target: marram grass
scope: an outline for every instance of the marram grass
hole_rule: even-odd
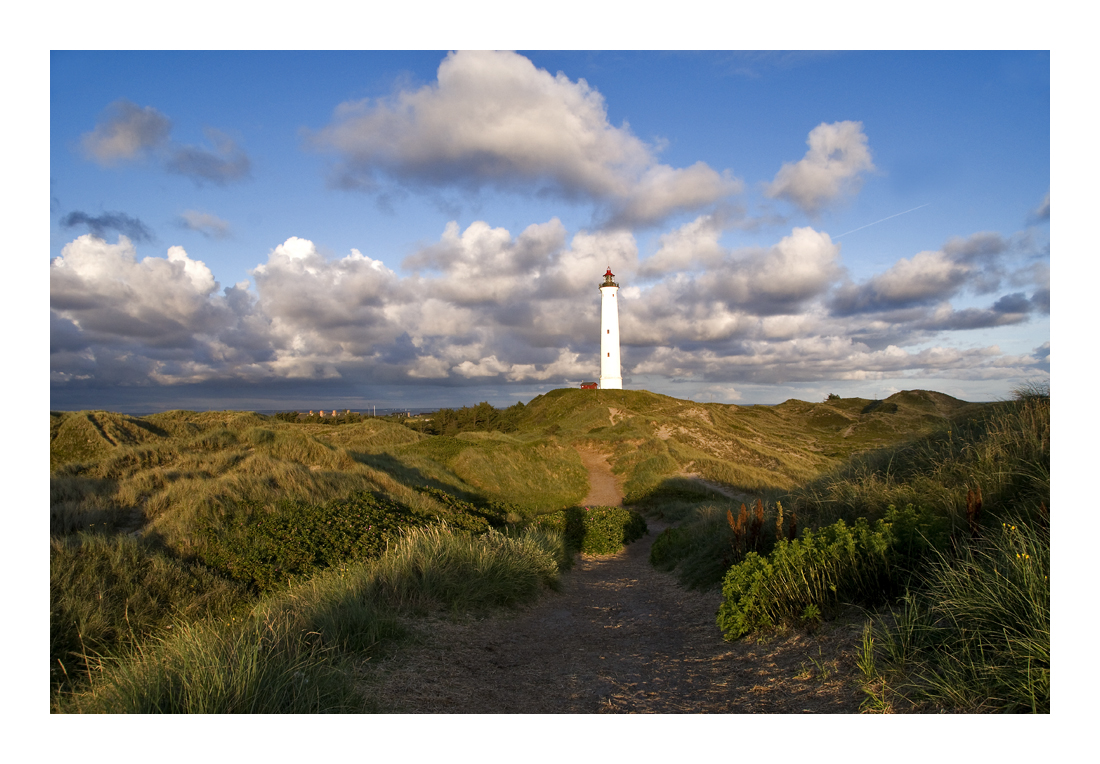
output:
[[[923,587],[913,590],[892,616],[877,619],[865,637],[861,664],[867,681],[868,707],[882,709],[927,705],[955,711],[1050,712],[1050,535],[1041,525],[1020,519],[1006,519],[983,539],[963,545],[955,554],[942,554],[921,573]]]
[[[441,605],[452,610],[472,610],[516,605],[533,599],[544,586],[556,588],[559,584],[559,561],[564,555],[564,543],[559,533],[532,528],[511,536],[494,530],[479,537],[453,530],[445,525],[408,530],[371,568],[366,585],[369,597],[393,609],[416,610]]]
[[[356,690],[354,665],[388,643],[399,642],[405,633],[398,616],[439,608],[460,611],[512,606],[532,600],[545,587],[558,586],[560,566],[568,553],[560,533],[532,527],[509,534],[492,531],[481,536],[437,526],[409,530],[378,560],[335,567],[260,600],[249,614],[237,613],[221,620],[206,619],[190,623],[175,622],[160,635],[116,656],[91,661],[86,670],[90,679],[75,691],[56,690],[52,703],[53,711],[89,713],[313,713],[379,710]]]
[[[337,653],[296,637],[283,623],[254,621],[240,628],[234,624],[203,622],[180,626],[172,637],[144,645],[126,659],[104,662],[88,691],[72,695],[59,695],[55,700],[55,710],[82,713],[306,713],[351,712],[363,709],[363,700],[357,693],[348,670],[339,665]]]

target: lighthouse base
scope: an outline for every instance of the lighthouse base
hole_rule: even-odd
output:
[[[604,378],[600,377],[600,389],[622,389],[622,377],[608,378]]]

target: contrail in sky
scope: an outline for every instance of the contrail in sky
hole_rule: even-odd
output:
[[[833,237],[834,242],[843,236],[845,236],[858,231],[901,215],[903,215],[930,205],[930,203],[925,204],[897,214],[895,214],[874,222]]]

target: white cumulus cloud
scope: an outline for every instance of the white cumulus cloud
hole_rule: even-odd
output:
[[[655,149],[635,136],[626,125],[617,128],[609,123],[603,96],[585,82],[536,68],[529,59],[512,52],[451,52],[439,66],[436,82],[416,90],[402,90],[390,98],[346,103],[337,108],[332,124],[313,135],[315,145],[336,151],[341,159],[336,182],[344,187],[377,187],[380,173],[413,186],[454,186],[542,187],[567,197],[583,196],[605,205],[610,220],[617,224],[653,223],[676,211],[700,208],[741,190],[740,182],[699,162],[685,169],[659,164]]]
[[[815,214],[845,194],[858,190],[862,174],[874,169],[867,139],[861,122],[843,121],[830,124],[823,123],[811,130],[807,142],[810,148],[799,162],[784,164],[767,190],[767,195],[773,198],[786,198],[808,213]]]
[[[702,216],[662,237],[658,254],[640,265],[634,235],[622,230],[569,233],[557,218],[529,226],[517,234],[478,220],[463,229],[450,223],[435,242],[406,258],[403,275],[355,249],[340,258],[325,257],[311,240],[293,236],[272,248],[252,272],[254,292],[246,282],[222,290],[204,261],[177,245],[145,259],[124,235],[113,244],[91,234],[74,239],[51,264],[51,378],[55,385],[162,386],[288,380],[287,384],[432,385],[572,384],[599,376],[600,276],[610,264],[621,285],[619,304],[624,376],[691,380],[709,395],[733,401],[742,385],[929,376],[965,379],[1000,378],[1046,372],[1045,356],[1009,357],[995,349],[965,350],[950,347],[950,332],[1016,324],[1050,307],[1045,271],[1032,262],[1011,272],[1012,289],[981,307],[953,307],[946,298],[962,290],[979,296],[977,271],[1002,267],[1013,250],[987,232],[950,241],[939,251],[920,252],[855,285],[845,280],[839,245],[824,232],[797,226],[771,246],[727,251],[717,239],[722,222]]]

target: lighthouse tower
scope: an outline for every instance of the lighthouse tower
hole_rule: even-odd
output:
[[[619,285],[614,281],[614,275],[608,267],[600,288],[602,300],[601,343],[601,366],[600,389],[622,389],[618,315],[616,297]]]

